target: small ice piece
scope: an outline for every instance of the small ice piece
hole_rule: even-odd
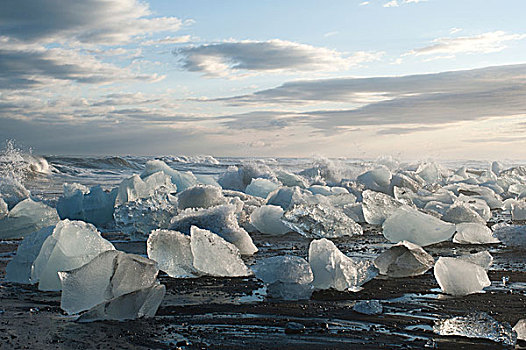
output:
[[[491,165],[491,170],[496,176],[500,175],[500,172],[504,170],[505,169],[502,163],[501,163],[497,161],[493,161]]]
[[[425,246],[448,240],[452,237],[455,232],[455,225],[441,220],[430,215],[425,214],[406,206],[403,206],[396,210],[383,224],[383,234],[390,242],[395,243],[405,240],[420,246]]]
[[[428,184],[440,183],[443,179],[442,172],[439,165],[433,162],[427,163],[420,164],[416,172],[417,176],[418,175]]]
[[[487,251],[483,251],[477,253],[458,256],[458,258],[478,265],[482,267],[487,271],[492,264],[493,260],[493,258],[489,252]]]
[[[265,205],[255,209],[250,216],[250,223],[260,232],[265,234],[274,235],[282,235],[286,233],[291,231],[289,227],[284,224],[281,220],[283,216],[284,211],[281,207],[272,205]]]
[[[386,194],[369,190],[367,190],[362,193],[363,199],[362,209],[365,220],[367,223],[375,225],[382,225],[386,219],[394,213],[397,209],[403,205],[403,204],[392,197]]]
[[[481,292],[486,287],[490,286],[491,283],[485,270],[482,266],[465,260],[461,258],[444,257],[440,257],[436,263],[434,269],[434,275],[443,292],[447,294],[463,296],[469,294]]]
[[[277,183],[277,179],[274,173],[267,165],[259,163],[253,162],[251,163],[244,163],[238,167],[236,166],[230,166],[225,173],[220,176],[218,182],[224,189],[241,191],[245,191],[246,187],[251,183],[252,179],[257,178],[265,178]]]
[[[165,286],[161,284],[154,284],[153,286],[135,291],[118,297],[98,305],[81,315],[77,320],[79,322],[91,322],[99,320],[116,320],[120,321],[140,318],[143,317],[154,317],[164,297],[166,290]]]
[[[523,319],[519,320],[513,328],[513,329],[517,334],[517,339],[526,341],[526,319]]]
[[[183,210],[189,208],[207,208],[225,203],[226,200],[222,193],[221,188],[215,186],[207,185],[198,185],[189,188],[181,192],[177,195],[178,201],[178,209]]]
[[[147,242],[147,251],[148,257],[158,263],[159,269],[166,273],[171,277],[180,278],[197,277],[197,272],[193,266],[193,257],[191,249],[190,236],[181,233],[176,231],[164,230],[154,230],[149,236]]]
[[[364,223],[366,222],[363,214],[363,203],[356,203],[354,204],[349,204],[344,206],[343,209],[344,213],[356,222],[359,223]]]
[[[526,201],[521,201],[512,204],[511,207],[512,220],[517,221],[522,221],[526,220]]]
[[[434,266],[434,258],[419,246],[407,241],[402,241],[381,254],[374,260],[374,264],[379,270],[380,274],[396,278],[401,277],[406,277],[422,275]]]
[[[493,226],[494,234],[499,240],[507,246],[516,247],[526,247],[526,225],[510,225],[504,223]]]
[[[4,201],[2,197],[0,197],[0,219],[2,219],[6,216],[7,216],[9,210],[8,209],[7,203]]]
[[[241,258],[240,252],[238,248],[211,231],[192,226],[191,229],[191,249],[193,256],[193,266],[200,272],[204,274],[219,277],[239,277],[248,276],[252,274],[251,270],[247,267]]]
[[[31,276],[31,281],[34,283],[39,282],[38,290],[49,291],[53,290],[56,291],[61,290],[61,283],[57,272],[71,270],[86,264],[99,254],[105,251],[115,249],[113,245],[108,241],[104,239],[93,225],[79,221],[70,221],[66,219],[58,223],[54,229],[52,235],[48,236],[33,264]]]
[[[371,261],[357,259],[348,257],[341,252],[332,241],[323,238],[321,239],[312,241],[309,247],[309,262],[314,276],[313,285],[316,289],[327,289],[332,288],[341,291],[359,291],[362,285],[377,276],[378,271]]]
[[[190,234],[191,226],[195,225],[200,228],[209,230],[219,235],[227,241],[237,246],[240,251],[243,255],[251,255],[258,251],[250,236],[244,229],[239,226],[236,215],[237,206],[230,204],[226,204],[205,209],[201,209],[195,210],[191,209],[187,209],[172,219],[169,229],[181,232],[186,234]]]
[[[267,198],[266,203],[268,205],[274,205],[281,206],[285,210],[289,209],[302,199],[302,190],[298,187],[282,187],[270,193]]]
[[[279,185],[274,182],[267,179],[261,178],[252,179],[251,183],[246,187],[245,192],[250,195],[262,198],[267,198],[268,194],[280,187]]]
[[[77,189],[72,193],[69,188],[65,189],[64,196],[59,199],[57,205],[57,211],[61,219],[80,220],[99,226],[107,224],[113,220],[114,206],[118,191],[116,188],[110,192],[104,191],[101,186],[95,186],[90,188],[89,192],[85,193],[81,189]]]
[[[178,191],[183,191],[188,188],[197,185],[198,181],[191,171],[184,172],[178,171],[171,168],[165,163],[160,160],[151,160],[146,163],[145,171],[139,176],[144,179],[149,176],[160,171],[171,177],[171,181],[176,187]]]
[[[56,210],[48,206],[41,202],[36,202],[29,198],[27,198],[14,206],[4,218],[0,220],[0,239],[15,239],[22,238],[45,227],[54,225],[60,220]]]
[[[457,202],[450,207],[442,217],[442,220],[448,222],[456,224],[466,222],[476,223],[484,225],[486,224],[486,220],[485,220],[475,211],[463,202]]]
[[[308,188],[308,189],[311,193],[315,195],[317,194],[325,196],[339,195],[342,194],[349,194],[349,191],[345,188],[336,186],[330,187],[328,186],[314,185]]]
[[[303,204],[298,204],[286,212],[283,216],[282,222],[292,230],[305,236],[311,238],[333,238],[345,236],[362,235],[363,231],[362,227],[349,217],[340,209],[321,204],[315,204],[311,205]]]
[[[363,301],[358,301],[353,307],[353,311],[363,314],[368,315],[374,315],[381,314],[383,311],[383,307],[380,301],[376,300],[361,300]]]
[[[16,254],[12,260],[6,265],[6,280],[10,282],[29,284],[31,283],[31,268],[35,260],[39,253],[44,242],[53,232],[54,226],[50,226],[41,229],[25,237],[24,239],[18,247]]]
[[[501,243],[497,238],[493,236],[493,231],[485,225],[480,224],[476,223],[460,223],[456,225],[456,232],[457,232],[453,238],[453,243],[464,244],[490,244]]]
[[[389,193],[390,184],[392,175],[390,171],[385,167],[380,167],[375,169],[368,171],[362,174],[357,177],[357,182],[364,185],[368,189],[378,192]]]
[[[176,186],[171,183],[171,178],[161,171],[160,171],[144,178],[144,180],[138,175],[134,175],[131,177],[122,181],[118,188],[118,193],[115,202],[115,206],[118,206],[130,201],[147,198],[153,195],[156,190],[162,187],[166,188],[169,191],[176,192],[177,190]]]
[[[418,190],[424,186],[424,181],[415,174],[411,174],[411,176],[407,173],[398,173],[392,175],[390,186],[391,189],[395,187],[402,188],[406,188],[416,193]]]
[[[81,267],[68,271],[58,272],[62,284],[61,303],[61,308],[69,314],[77,314],[120,296],[154,285],[159,270],[155,261],[133,254],[129,254],[115,250],[110,250],[102,253]]]
[[[462,316],[458,316],[450,318],[445,318],[436,320],[433,329],[434,333],[444,336],[461,336],[471,338],[475,338],[486,339],[509,346],[516,346],[517,335],[509,324],[505,322],[499,322],[484,312],[477,312]]]
[[[280,182],[285,186],[291,187],[298,186],[302,188],[308,187],[307,186],[307,182],[302,176],[298,175],[282,170],[278,170],[275,172],[278,180]]]

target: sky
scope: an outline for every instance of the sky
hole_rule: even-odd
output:
[[[53,0],[1,0],[0,5],[0,140],[11,139],[39,154],[96,155],[198,155],[257,157],[306,157],[315,156],[365,158],[392,156],[401,159],[473,159],[526,160],[526,25],[523,20],[526,4],[524,0],[328,0],[249,1],[243,0],[91,0],[75,1]]]

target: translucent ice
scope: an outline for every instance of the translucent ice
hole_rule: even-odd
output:
[[[198,180],[190,171],[186,172],[177,171],[169,167],[167,164],[160,160],[151,160],[146,163],[145,171],[139,176],[143,179],[151,175],[160,171],[171,177],[171,181],[176,187],[178,191],[182,191],[190,187],[198,184]]]
[[[382,225],[386,219],[394,213],[397,209],[403,205],[403,204],[392,197],[383,193],[367,190],[362,193],[363,199],[362,208],[364,217],[366,222],[370,224],[378,225]]]
[[[93,225],[78,221],[70,221],[66,219],[58,223],[54,229],[52,235],[48,236],[35,260],[32,268],[31,279],[33,283],[39,281],[39,290],[61,290],[61,284],[57,272],[71,270],[81,266],[87,263],[102,252],[115,249],[111,243],[103,238]]]
[[[316,289],[327,289],[332,288],[341,291],[358,291],[362,285],[372,279],[378,274],[378,270],[376,269],[371,261],[354,259],[346,256],[338,249],[332,241],[323,238],[321,239],[312,241],[309,248],[309,262],[314,276],[313,285]]]
[[[164,230],[154,230],[149,236],[147,242],[147,253],[149,258],[157,262],[160,269],[172,277],[177,278],[195,277],[198,273],[193,266],[193,258],[190,241],[190,236],[181,233],[176,231]]]
[[[246,187],[251,183],[252,179],[259,178],[264,178],[277,183],[276,177],[272,170],[267,165],[259,163],[244,163],[238,167],[234,166],[229,167],[225,173],[221,175],[218,181],[222,188],[232,190],[245,191]]]
[[[321,204],[315,204],[311,205],[303,204],[297,204],[291,209],[285,212],[282,220],[284,224],[294,231],[311,238],[332,238],[344,236],[361,235],[363,231],[362,227],[349,217],[340,209]]]
[[[482,312],[476,312],[468,315],[436,320],[433,329],[434,333],[445,336],[461,336],[471,338],[477,338],[486,339],[509,346],[515,346],[517,338],[517,335],[509,324],[505,322],[499,322],[487,314]]]
[[[481,292],[483,288],[490,286],[491,283],[484,268],[481,266],[460,258],[444,257],[440,257],[436,263],[434,269],[434,275],[443,292],[448,294],[461,296]]]
[[[258,251],[248,233],[244,229],[239,226],[236,215],[236,206],[231,204],[227,204],[204,209],[195,210],[191,209],[187,209],[172,219],[169,229],[181,232],[189,235],[192,224],[200,228],[209,230],[219,235],[227,241],[237,246],[241,253],[245,255],[251,255]]]
[[[293,186],[298,186],[302,188],[304,188],[307,186],[307,182],[302,176],[298,175],[282,170],[277,170],[276,173],[277,178],[284,186],[295,187]]]
[[[353,311],[357,312],[362,314],[371,315],[381,314],[383,311],[383,307],[379,300],[362,300],[362,301],[355,302],[357,303],[353,306]]]
[[[458,256],[458,258],[478,265],[482,267],[487,271],[491,265],[493,261],[493,257],[491,255],[488,251],[483,251],[477,253]]]
[[[191,228],[191,249],[193,256],[193,264],[196,269],[204,274],[219,277],[238,277],[247,276],[252,274],[251,270],[247,267],[241,258],[240,250],[234,245],[228,242],[213,232],[193,226]]]
[[[143,179],[136,174],[131,177],[122,181],[118,188],[118,193],[115,202],[115,206],[118,206],[129,201],[134,201],[152,196],[157,189],[161,187],[165,187],[169,191],[177,192],[176,186],[171,183],[171,177],[160,171],[146,177]]]
[[[272,192],[271,192],[267,198],[266,204],[270,205],[274,205],[281,206],[285,211],[291,207],[296,203],[300,201],[302,197],[302,190],[298,187],[282,187]]]
[[[497,238],[493,236],[493,231],[485,225],[480,224],[476,223],[461,223],[456,225],[456,233],[453,239],[453,243],[466,244],[488,244],[501,243]]]
[[[519,320],[513,328],[513,329],[517,334],[517,339],[524,340],[526,341],[526,319],[522,319],[520,320]]]
[[[526,201],[521,201],[515,203],[511,205],[511,208],[512,220],[517,221],[521,221],[526,220]]]
[[[3,219],[8,213],[8,207],[6,202],[0,197],[0,219]]]
[[[13,178],[7,177],[0,177],[0,195],[11,210],[14,206],[30,196],[30,192],[24,186],[24,185],[17,180]]]
[[[450,223],[443,222],[443,221],[434,217],[420,212],[407,206],[403,206],[396,210],[383,224],[383,234],[387,239],[393,243],[397,243],[404,240],[411,242],[420,246],[425,246],[444,241],[449,240],[455,232],[455,225]]]
[[[178,206],[181,211],[188,208],[207,208],[225,203],[226,200],[222,193],[221,189],[215,186],[207,185],[198,185],[189,188],[179,193],[177,197],[178,199]]]
[[[99,186],[90,187],[89,193],[85,193],[80,188],[73,191],[65,188],[64,196],[58,199],[57,210],[61,219],[80,220],[94,224],[98,226],[106,224],[113,220],[113,216],[115,200],[117,196],[117,188],[110,192],[106,192]]]
[[[516,247],[526,247],[526,225],[516,225],[498,224],[493,226],[494,234],[497,238],[507,246]]]
[[[274,182],[267,179],[259,178],[255,178],[257,179],[252,179],[251,183],[246,187],[245,192],[250,195],[263,198],[267,198],[268,194],[275,190],[280,186]]]
[[[420,164],[416,172],[425,182],[429,184],[439,183],[443,180],[442,169],[438,164],[434,163],[424,163]]]
[[[91,322],[99,320],[117,320],[121,321],[145,317],[153,317],[162,301],[166,290],[164,285],[158,284],[154,284],[153,286],[135,291],[118,297],[98,305],[84,313],[76,320],[79,322]]]
[[[327,196],[342,194],[349,194],[348,190],[342,187],[335,186],[333,187],[317,185],[312,186],[307,189],[314,195],[318,194],[322,195]]]
[[[23,283],[27,284],[31,283],[31,269],[34,262],[39,253],[44,242],[53,232],[54,226],[50,226],[41,229],[25,237],[24,239],[18,247],[16,254],[6,267],[6,274],[7,272],[6,280],[12,282]]]
[[[152,286],[155,282],[159,270],[155,261],[133,254],[129,254],[114,250],[109,250],[100,254],[81,267],[68,271],[58,272],[62,285],[61,308],[69,314],[76,314],[123,295]]]
[[[0,219],[0,239],[13,239],[22,238],[42,228],[56,224],[60,220],[55,209],[48,206],[41,202],[36,202],[29,198],[28,198],[15,205],[3,219]]]
[[[461,223],[466,222],[482,224],[486,224],[486,220],[483,219],[478,213],[463,202],[457,202],[452,206],[450,207],[442,217],[442,220],[452,223]]]
[[[380,274],[387,275],[391,277],[407,277],[421,275],[434,266],[434,258],[419,246],[407,241],[402,241],[381,254],[375,259],[374,264],[379,270]]]
[[[357,177],[357,182],[362,184],[368,189],[378,192],[389,193],[391,179],[392,175],[390,171],[385,167],[381,167],[376,169],[370,170],[362,174]]]
[[[277,206],[269,205],[265,205],[255,209],[250,216],[250,222],[256,229],[262,233],[272,235],[282,235],[288,232],[290,232],[290,228],[281,221],[284,211],[281,207]]]

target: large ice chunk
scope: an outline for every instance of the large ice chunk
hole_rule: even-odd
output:
[[[269,205],[265,205],[255,209],[250,216],[250,222],[256,229],[262,233],[272,235],[282,235],[290,231],[289,227],[284,224],[281,220],[285,210],[278,206]]]
[[[175,278],[184,278],[197,276],[197,272],[193,266],[193,257],[191,249],[190,236],[176,231],[164,230],[154,230],[149,236],[147,242],[147,253],[149,258],[157,262],[160,270]]]
[[[34,262],[39,253],[44,242],[53,232],[54,226],[50,226],[41,229],[25,237],[24,239],[18,247],[16,254],[6,267],[6,274],[7,272],[6,280],[12,282],[23,283],[27,284],[31,283],[31,269]]]
[[[193,256],[193,266],[199,271],[205,274],[217,277],[237,277],[248,276],[252,274],[251,270],[247,267],[241,258],[240,252],[238,248],[211,231],[192,226],[191,229],[191,249]]]
[[[52,235],[48,236],[34,262],[31,275],[32,283],[39,282],[38,288],[45,291],[52,290],[61,290],[61,283],[57,272],[71,270],[86,264],[99,254],[105,251],[115,249],[111,243],[103,238],[93,225],[79,221],[70,221],[66,219],[58,223],[54,229]]]
[[[165,163],[160,160],[151,160],[146,163],[145,171],[139,176],[144,179],[151,175],[160,171],[171,177],[171,181],[176,187],[178,191],[182,191],[190,187],[199,184],[197,179],[191,171],[184,172],[178,171],[171,168]]]
[[[419,246],[407,241],[401,241],[401,242],[390,248],[378,256],[374,261],[374,265],[379,269],[379,273],[385,275],[392,277],[407,277],[421,275],[434,266],[434,258]]]
[[[287,171],[281,170],[277,170],[275,173],[279,182],[280,182],[285,186],[293,187],[296,186],[303,188],[307,187],[307,181],[301,176]]]
[[[144,317],[154,317],[164,297],[166,290],[165,286],[160,284],[153,284],[155,285],[143,289],[137,290],[110,300],[104,303],[98,305],[81,315],[77,320],[79,322],[91,322],[99,320],[116,320],[120,321],[134,319]]]
[[[251,183],[252,179],[259,178],[265,178],[277,183],[277,179],[273,171],[265,164],[252,162],[252,163],[242,163],[239,167],[235,166],[229,167],[225,173],[221,175],[218,181],[222,188],[232,190],[245,191],[246,187]]]
[[[309,262],[314,276],[313,285],[316,289],[327,289],[332,288],[341,291],[356,291],[360,290],[362,285],[377,276],[378,271],[371,261],[355,259],[348,257],[341,252],[332,241],[323,238],[321,239],[312,241],[309,247]]]
[[[13,208],[17,204],[30,196],[30,191],[25,188],[23,184],[18,181],[17,179],[9,177],[0,177],[0,195],[3,199],[7,205],[9,209]]]
[[[171,183],[171,177],[160,171],[146,177],[143,179],[138,175],[134,175],[131,177],[122,181],[118,188],[118,193],[115,202],[115,206],[118,206],[127,202],[147,198],[153,195],[156,190],[162,187],[166,188],[169,191],[176,192],[177,190],[176,186]]]
[[[436,263],[435,262],[434,273],[435,277],[443,292],[448,294],[461,296],[481,292],[483,288],[490,286],[491,283],[485,270],[482,266],[465,260],[461,258],[444,257],[440,257]]]
[[[183,210],[189,208],[207,208],[225,203],[226,200],[222,193],[221,188],[215,186],[209,185],[198,185],[189,188],[178,194],[178,209]]]
[[[11,211],[4,218],[0,220],[0,239],[13,239],[22,238],[42,228],[56,224],[60,220],[55,209],[48,206],[41,202],[36,202],[29,198],[28,198],[15,205]]]
[[[61,219],[80,220],[91,223],[98,226],[105,225],[113,220],[114,206],[118,191],[117,189],[107,192],[103,190],[101,186],[93,186],[87,194],[80,188],[73,191],[65,187],[64,196],[59,199],[57,205],[57,211]]]
[[[340,209],[321,204],[315,204],[311,205],[303,204],[297,204],[283,215],[282,222],[292,230],[310,238],[331,238],[356,235],[363,235],[363,228],[348,216]]]
[[[443,179],[443,172],[440,166],[433,162],[428,163],[424,163],[420,164],[416,172],[417,176],[418,175],[428,184],[440,183]]]
[[[463,316],[458,316],[450,318],[445,318],[436,320],[433,329],[434,333],[445,336],[461,336],[471,338],[476,338],[487,339],[508,346],[516,346],[517,335],[509,324],[505,322],[499,322],[487,314],[482,312],[478,312]]]
[[[269,205],[274,205],[281,206],[285,210],[289,209],[295,204],[302,200],[303,195],[302,194],[302,190],[298,187],[282,187],[274,191],[269,194],[265,203]]]
[[[383,224],[383,234],[390,242],[395,243],[405,240],[420,246],[425,246],[444,241],[449,240],[455,232],[455,225],[453,224],[444,222],[432,216],[420,212],[407,206],[403,206],[396,210]]]
[[[526,341],[526,319],[522,319],[520,320],[519,320],[513,328],[513,329],[517,334],[517,339],[524,340]]]
[[[450,207],[442,217],[442,220],[452,223],[459,223],[468,222],[482,224],[482,225],[486,224],[486,220],[483,219],[478,213],[463,202],[457,202]]]
[[[69,314],[76,314],[123,295],[152,286],[155,282],[159,270],[155,261],[136,255],[114,250],[110,250],[102,253],[86,264],[70,271],[58,272],[62,285],[61,308]]]
[[[192,224],[200,228],[209,230],[219,235],[227,241],[237,246],[241,253],[245,255],[250,255],[256,253],[257,249],[248,233],[244,229],[239,226],[236,215],[236,206],[231,204],[227,204],[204,209],[195,210],[191,209],[187,209],[172,219],[169,229],[181,232],[189,235]]]
[[[390,196],[386,194],[369,190],[367,190],[362,193],[363,199],[362,208],[364,217],[367,223],[375,225],[382,225],[386,219],[394,213],[397,209],[404,204]]]
[[[280,187],[279,185],[274,182],[267,179],[259,178],[255,178],[257,179],[252,179],[251,183],[246,187],[245,192],[250,195],[262,198],[267,198],[268,194]]]
[[[299,257],[286,255],[287,256],[276,256],[265,259],[259,262],[256,266],[254,271],[257,278],[268,284],[267,289],[267,294],[272,297],[288,300],[296,300],[309,299],[312,292],[311,282],[313,281],[313,276],[311,268],[308,262],[304,259]]]
[[[453,238],[453,243],[466,244],[488,244],[501,243],[497,238],[493,236],[493,231],[485,225],[480,224],[476,223],[460,223],[456,225],[456,232],[457,232]]]
[[[458,256],[458,258],[478,265],[482,267],[487,271],[491,265],[493,261],[493,257],[491,255],[488,251],[482,251],[480,252],[471,254],[467,254]]]
[[[357,182],[362,184],[368,189],[378,192],[389,193],[391,179],[392,175],[390,171],[385,167],[380,167],[375,169],[368,171],[362,174],[357,177]]]

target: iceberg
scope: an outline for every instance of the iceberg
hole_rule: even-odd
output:
[[[155,261],[133,254],[128,254],[114,249],[103,252],[81,267],[68,271],[58,272],[62,286],[61,301],[61,308],[69,314],[77,314],[118,297],[154,285],[159,270]]]
[[[315,289],[327,289],[332,288],[341,291],[359,291],[362,285],[377,276],[378,271],[371,261],[355,259],[348,257],[341,252],[332,241],[323,238],[311,242],[309,248],[309,262],[314,276],[313,285]]]
[[[241,258],[240,250],[235,245],[230,243],[211,231],[192,226],[191,229],[191,251],[193,255],[193,266],[201,273],[217,277],[239,277],[248,276],[252,274],[251,270],[247,267]]]
[[[365,190],[362,194],[363,198],[362,206],[363,214],[366,222],[370,224],[377,225],[382,225],[386,219],[394,213],[397,209],[404,204],[386,194],[369,190]]]
[[[151,175],[161,171],[165,174],[171,177],[171,181],[175,186],[178,191],[183,191],[188,188],[197,185],[198,181],[196,177],[189,171],[185,172],[181,172],[170,168],[167,164],[160,160],[151,160],[146,163],[145,168],[143,172],[140,176],[143,180]]]
[[[261,178],[267,179],[277,183],[278,181],[275,174],[273,172],[267,165],[259,163],[244,163],[238,167],[236,166],[230,166],[225,173],[221,175],[218,181],[222,188],[230,190],[245,191],[246,187],[251,183],[252,179]]]
[[[478,312],[463,316],[458,316],[450,318],[445,318],[436,320],[433,329],[434,333],[444,336],[461,336],[471,338],[487,339],[503,345],[515,347],[517,335],[509,324],[505,322],[497,322],[494,318],[483,312]]]
[[[84,193],[82,189],[77,189],[72,192],[70,188],[65,189],[64,196],[59,199],[57,205],[57,211],[61,219],[79,220],[91,223],[97,226],[101,226],[109,223],[113,220],[114,206],[118,191],[116,188],[110,192],[104,191],[101,186],[95,186],[90,188],[88,193]]]
[[[274,205],[279,206],[286,210],[290,208],[295,204],[302,200],[304,189],[303,191],[298,187],[282,187],[270,193],[267,198],[266,203],[268,205]]]
[[[362,235],[363,231],[362,227],[349,217],[340,209],[320,204],[309,205],[303,204],[297,204],[291,209],[285,212],[283,216],[282,222],[292,230],[305,236],[311,238],[331,238],[356,235]]]
[[[378,269],[380,274],[395,278],[416,276],[421,275],[434,266],[434,258],[419,246],[407,241],[402,241],[381,254],[374,260],[374,264]]]
[[[298,186],[302,188],[308,187],[307,186],[307,182],[302,176],[294,174],[293,173],[282,170],[277,170],[275,173],[278,181],[282,183],[285,186],[291,187]]]
[[[144,317],[154,317],[164,297],[166,290],[165,286],[160,284],[154,284],[153,286],[135,291],[118,297],[98,305],[81,315],[77,320],[79,322],[91,322],[101,320],[116,320],[121,321],[134,319]]]
[[[250,195],[262,198],[267,198],[268,194],[279,188],[280,186],[274,182],[267,179],[261,178],[252,179],[251,183],[246,187],[245,192]]]
[[[428,184],[442,183],[443,177],[442,171],[439,165],[433,162],[427,163],[420,164],[416,172],[417,175],[421,178]]]
[[[204,209],[187,209],[172,219],[170,224],[169,229],[181,232],[186,234],[190,234],[191,226],[196,226],[203,229],[209,230],[219,235],[227,241],[237,246],[237,247],[243,255],[251,255],[258,251],[250,236],[244,229],[239,226],[236,215],[237,206],[230,204],[226,204]]]
[[[274,235],[282,235],[290,231],[289,227],[284,224],[281,220],[285,210],[278,206],[269,205],[265,205],[255,209],[250,216],[250,223],[260,232],[265,234]]]
[[[452,237],[456,229],[454,224],[448,223],[429,215],[420,212],[407,206],[403,206],[396,210],[383,224],[383,234],[390,242],[395,243],[405,240],[420,246],[425,246],[448,240]]]
[[[523,319],[519,320],[513,328],[513,329],[517,334],[517,339],[526,341],[526,319]]]
[[[171,192],[176,192],[177,190],[176,186],[171,183],[171,177],[160,171],[146,177],[143,179],[138,175],[134,175],[130,178],[123,180],[119,186],[117,195],[115,201],[115,206],[118,206],[128,202],[151,197],[155,191],[162,187]]]
[[[22,238],[45,227],[54,225],[60,220],[56,210],[48,206],[41,202],[36,202],[29,198],[27,198],[14,206],[3,219],[0,219],[0,239],[15,239]]]
[[[364,185],[367,189],[372,190],[378,192],[389,193],[392,174],[386,167],[381,167],[376,169],[370,170],[362,174],[357,177],[357,182]]]
[[[374,315],[381,314],[383,311],[383,307],[380,301],[376,300],[363,300],[355,303],[353,307],[353,311],[363,314],[368,315]]]
[[[462,258],[440,257],[435,264],[434,273],[436,279],[443,292],[447,294],[463,296],[469,294],[481,292],[483,288],[490,286],[491,283],[484,268],[476,263],[470,262]]]
[[[476,223],[484,225],[486,224],[486,220],[483,219],[478,213],[463,202],[457,202],[450,207],[442,217],[442,220],[448,222],[457,224],[466,222],[471,223]]]
[[[476,223],[460,223],[456,225],[456,233],[453,239],[453,243],[466,244],[490,244],[501,243],[497,238],[493,236],[493,231],[485,225],[480,224]]]
[[[113,245],[108,241],[104,239],[93,225],[79,221],[70,221],[66,219],[57,223],[51,235],[47,237],[42,246],[39,253],[32,266],[31,279],[32,283],[39,282],[38,289],[45,291],[57,291],[61,290],[61,285],[58,272],[71,270],[86,264],[102,252],[115,249]]]
[[[163,271],[173,278],[181,278],[196,277],[198,274],[193,265],[193,257],[191,249],[191,241],[190,236],[176,231],[164,230],[154,230],[149,236],[147,242],[147,251],[148,257],[158,263],[159,269]]]
[[[207,185],[198,185],[189,188],[181,192],[177,195],[178,203],[178,209],[183,210],[189,208],[207,208],[226,203],[226,199],[223,194],[220,188],[215,186]]]

